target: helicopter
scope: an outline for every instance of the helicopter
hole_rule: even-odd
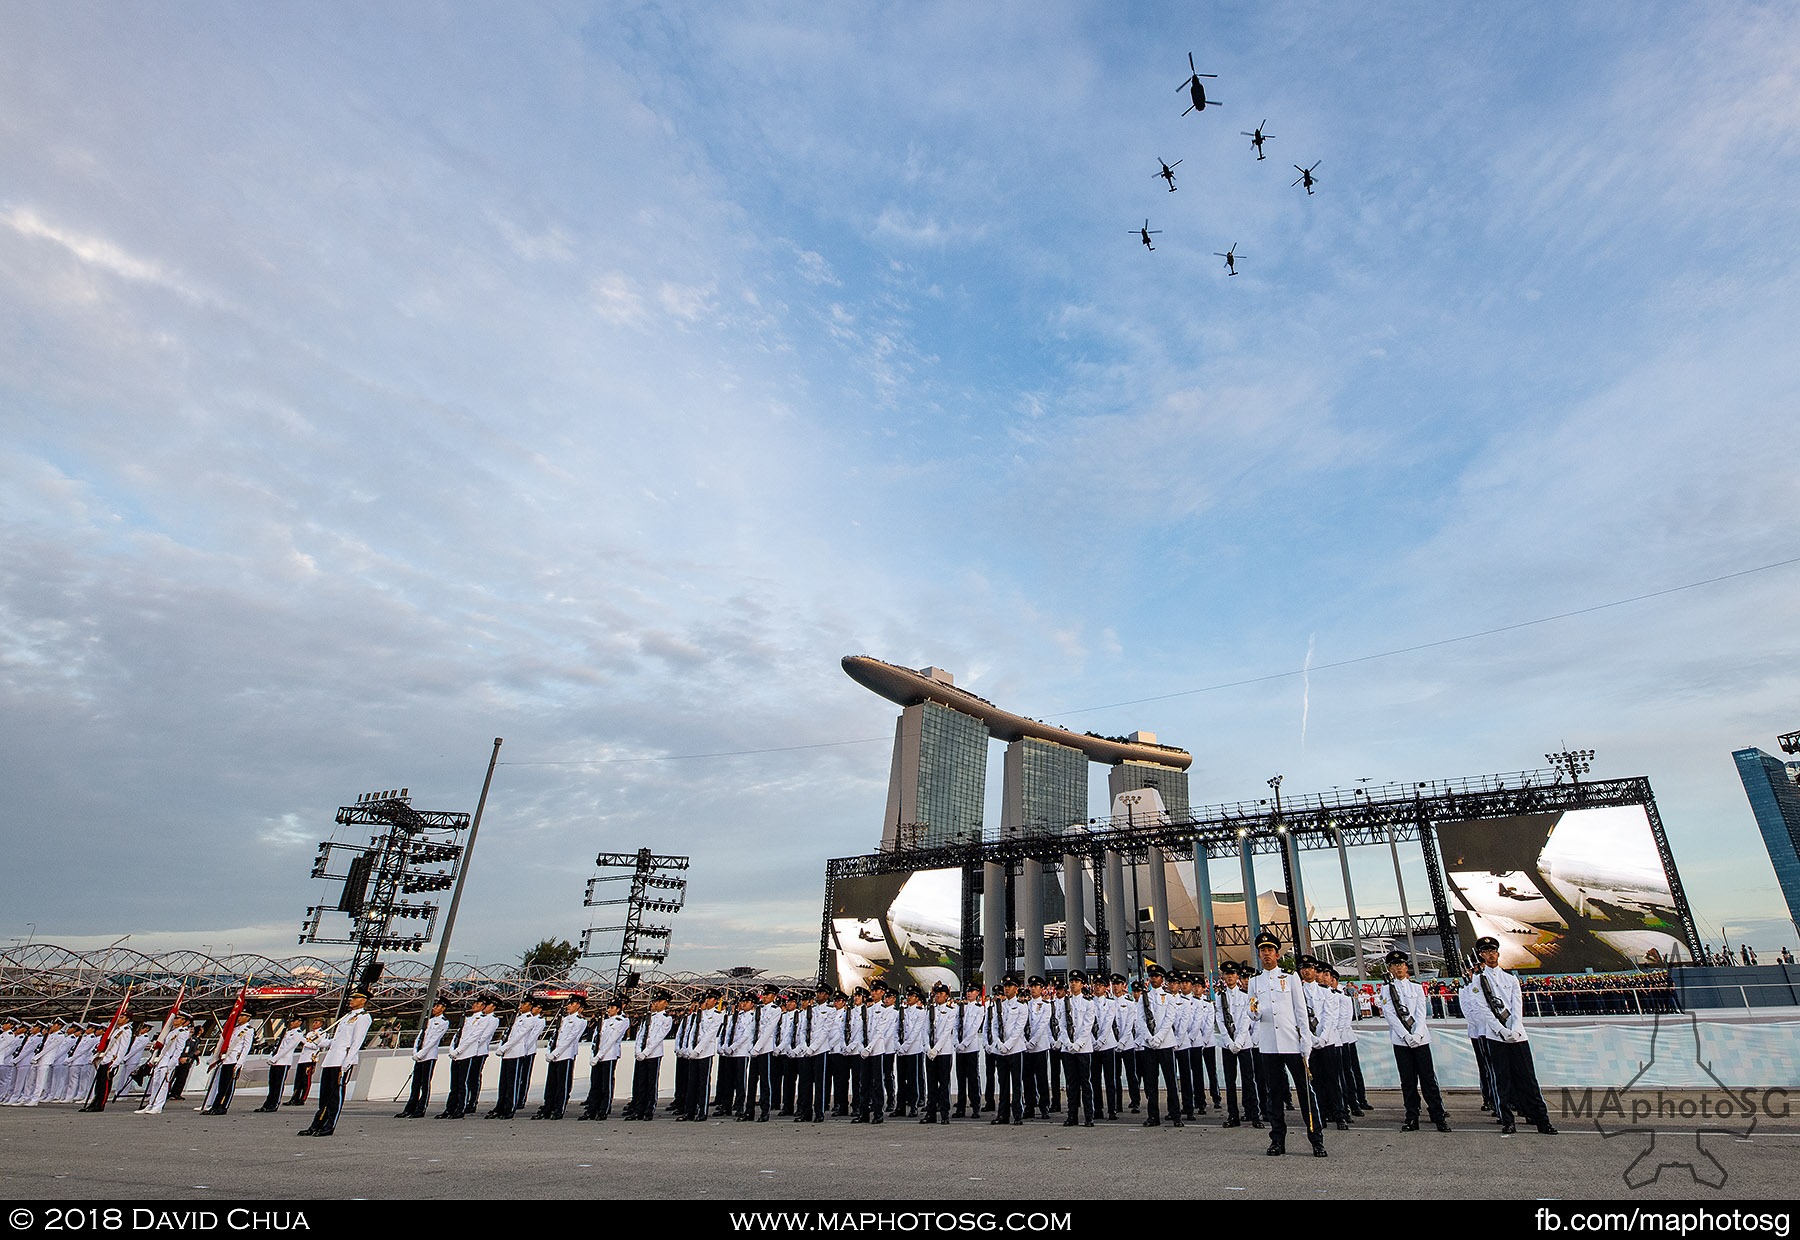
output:
[[[1146,219],[1142,228],[1137,230],[1130,230],[1138,233],[1141,241],[1145,248],[1153,251],[1154,247],[1150,239],[1152,235],[1159,234],[1163,230],[1152,230],[1148,228],[1148,220]]]
[[[1262,126],[1266,124],[1266,118],[1253,132],[1247,131],[1240,131],[1243,136],[1252,137],[1252,145],[1256,152],[1256,158],[1260,161],[1265,158],[1262,148],[1265,141],[1275,135],[1264,134]]]
[[[1302,175],[1291,184],[1298,186],[1304,184],[1308,195],[1313,195],[1313,186],[1316,180],[1313,173],[1322,161],[1321,159],[1309,168],[1302,168],[1298,165],[1293,165]]]
[[[1176,188],[1173,169],[1183,161],[1179,159],[1172,165],[1164,162],[1158,156],[1158,162],[1162,170],[1155,175],[1167,180],[1169,192],[1175,192]]]
[[[1237,244],[1235,241],[1227,252],[1214,252],[1216,256],[1226,259],[1225,266],[1232,277],[1237,274],[1235,264],[1236,260],[1235,249]]]
[[[1184,88],[1189,90],[1192,105],[1180,115],[1184,116],[1190,111],[1203,111],[1211,103],[1217,107],[1219,100],[1208,100],[1200,78],[1218,78],[1213,74],[1199,74],[1196,69],[1191,51],[1188,55],[1191,76],[1178,90]]]

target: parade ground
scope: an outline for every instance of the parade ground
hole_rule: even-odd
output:
[[[823,1123],[706,1121],[603,1122],[394,1119],[394,1103],[350,1102],[331,1139],[297,1138],[310,1116],[297,1107],[260,1115],[246,1104],[217,1119],[196,1114],[191,1100],[155,1117],[120,1109],[83,1115],[68,1107],[0,1108],[0,1184],[11,1199],[76,1203],[114,1200],[264,1201],[437,1199],[920,1202],[1267,1198],[1358,1202],[1377,1195],[1446,1202],[1457,1198],[1679,1200],[1707,1205],[1795,1196],[1800,1117],[1789,1114],[1785,1094],[1758,1099],[1753,1127],[1742,1119],[1680,1119],[1703,1095],[1665,1095],[1663,1118],[1607,1111],[1599,1090],[1587,1116],[1559,1113],[1559,1097],[1548,1098],[1559,1133],[1501,1136],[1470,1091],[1447,1097],[1453,1132],[1402,1132],[1399,1094],[1375,1090],[1376,1109],[1346,1132],[1327,1132],[1328,1159],[1311,1158],[1304,1133],[1290,1125],[1287,1156],[1265,1157],[1265,1132],[1220,1128],[1216,1113],[1178,1129],[1145,1129],[1136,1115],[1073,1130],[1056,1121],[1001,1127],[967,1119],[936,1127],[894,1118],[878,1128],[834,1118]],[[1735,1130],[1697,1136],[1698,1127]]]

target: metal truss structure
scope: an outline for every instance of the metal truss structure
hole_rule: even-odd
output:
[[[1777,742],[1782,752],[1789,755],[1800,754],[1800,731],[1783,734],[1777,738]]]
[[[452,888],[465,850],[458,838],[470,825],[470,816],[463,812],[415,810],[410,803],[409,789],[363,794],[355,804],[338,808],[335,820],[339,825],[384,827],[364,845],[322,841],[312,869],[312,878],[344,882],[343,893],[335,906],[309,905],[298,941],[351,944],[355,949],[345,980],[350,984],[379,971],[376,964],[382,951],[417,952],[433,938],[440,906],[430,901],[406,901],[401,896]],[[350,928],[343,937],[320,934],[322,915],[333,910],[349,914]],[[425,923],[410,933],[396,932],[395,921],[414,920]],[[335,860],[349,861],[343,873],[330,872]]]
[[[1585,808],[1643,805],[1692,954],[1699,954],[1693,920],[1647,777],[1579,782],[1553,770],[1539,770],[1344,789],[1281,800],[1246,801],[1196,808],[1185,817],[1149,824],[1114,816],[1090,820],[1085,833],[1026,835],[926,849],[902,849],[828,860],[820,952],[820,977],[831,977],[830,945],[836,883],[848,878],[954,867],[963,870],[963,960],[981,960],[981,937],[975,911],[985,864],[998,863],[1010,877],[1027,858],[1059,871],[1066,854],[1099,864],[1107,853],[1118,853],[1126,865],[1146,863],[1150,848],[1158,848],[1171,860],[1203,850],[1208,860],[1279,853],[1286,865],[1286,840],[1291,838],[1298,851],[1332,849],[1416,842],[1424,859],[1433,912],[1412,917],[1413,930],[1437,936],[1446,962],[1460,960],[1467,945],[1460,945],[1449,905],[1434,825]],[[1092,949],[1105,958],[1110,950],[1096,882]],[[1347,922],[1314,919],[1307,927],[1313,940],[1344,939]],[[1217,946],[1243,947],[1244,931],[1218,928]],[[1364,927],[1391,922],[1395,934],[1405,934],[1406,926],[1398,919],[1357,919]],[[1198,944],[1198,927],[1175,931],[1186,938],[1179,945]],[[1289,925],[1269,925],[1287,943],[1295,937]]]
[[[581,955],[585,958],[618,957],[612,989],[623,992],[626,982],[645,969],[665,962],[672,929],[669,925],[644,923],[644,914],[672,915],[684,906],[687,880],[671,876],[690,867],[690,857],[653,854],[648,848],[632,853],[600,853],[595,861],[598,868],[623,872],[599,875],[588,880],[584,907],[626,906],[626,918],[622,925],[588,927],[581,936]],[[621,933],[620,947],[615,950],[593,950],[592,943],[595,934]],[[596,899],[600,883],[628,881],[626,896]]]
[[[243,985],[316,992],[257,1001],[265,1015],[322,1015],[341,1006],[351,972],[346,961],[310,956],[276,958],[248,952],[222,957],[188,949],[149,954],[126,948],[80,951],[45,942],[0,950],[0,1016],[108,1020],[130,987],[130,1013],[137,1020],[160,1020],[181,992],[183,1010],[216,1021],[231,1009]],[[450,962],[439,990],[455,1002],[486,991],[496,995],[504,1007],[533,991],[568,988],[596,995],[610,993],[611,975],[580,967],[551,982],[529,976],[517,966]],[[742,968],[719,973],[646,972],[637,987],[621,993],[634,1011],[652,987],[667,990],[677,1006],[708,989],[746,987],[772,981],[784,989],[813,986],[812,978],[771,977],[756,969]],[[390,963],[375,986],[371,1006],[377,1025],[391,1017],[415,1023],[432,971],[426,960],[404,959]]]

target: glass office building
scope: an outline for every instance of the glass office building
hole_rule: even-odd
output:
[[[1035,738],[1025,738],[1012,742],[1005,751],[1004,768],[1002,833],[1006,836],[1061,835],[1071,824],[1084,824],[1088,818],[1088,756],[1076,749]]]
[[[1165,810],[1175,822],[1186,819],[1190,813],[1188,774],[1186,770],[1144,762],[1128,761],[1114,766],[1109,773],[1109,798],[1115,798],[1122,793],[1153,787],[1159,793]]]
[[[1790,764],[1755,747],[1734,752],[1733,756],[1792,920],[1800,927],[1800,788],[1792,781],[1800,763]]]
[[[989,727],[979,719],[928,700],[905,708],[897,725],[883,842],[884,849],[930,848],[982,839]]]

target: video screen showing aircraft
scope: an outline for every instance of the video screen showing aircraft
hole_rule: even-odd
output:
[[[1643,805],[1630,805],[1437,824],[1439,844],[1460,935],[1466,944],[1486,934],[1500,940],[1503,967],[1550,973],[1619,970],[1678,959],[1688,938]]]
[[[940,981],[960,991],[962,936],[962,870],[952,868],[840,879],[835,883],[831,927],[831,944],[836,986],[847,992],[878,979],[902,988],[915,983],[927,990]]]

